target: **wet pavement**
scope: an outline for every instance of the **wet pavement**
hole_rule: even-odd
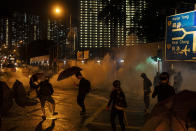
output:
[[[105,110],[106,105],[108,100],[106,95],[99,95],[104,94],[97,91],[89,94],[86,98],[86,102],[87,114],[83,116],[80,116],[80,109],[76,102],[77,93],[77,89],[69,89],[63,90],[55,87],[55,92],[53,96],[56,102],[56,110],[59,114],[53,117],[52,117],[50,113],[48,108],[46,107],[47,113],[47,118],[44,122],[41,118],[42,114],[39,102],[36,106],[32,106],[23,108],[18,106],[15,103],[7,116],[2,118],[2,131],[60,131],[111,131],[110,120],[110,112]],[[128,124],[126,127],[126,131],[139,131],[142,126],[145,122],[146,116],[143,111],[144,105],[142,99],[137,97],[135,93],[135,96],[131,95],[131,98],[127,97],[128,109],[127,107],[126,113]],[[117,127],[120,129],[119,124]]]

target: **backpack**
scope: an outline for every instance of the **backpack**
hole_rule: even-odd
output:
[[[52,86],[49,82],[45,81],[40,83],[40,87],[39,91],[38,91],[40,96],[51,96],[53,94],[53,90]]]
[[[148,81],[147,86],[150,87],[152,86],[152,83],[148,78],[147,83]]]
[[[127,105],[124,93],[121,91],[119,92],[117,92],[116,100],[115,104],[115,108],[119,110],[124,110],[127,106]]]

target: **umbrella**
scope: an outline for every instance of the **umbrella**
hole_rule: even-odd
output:
[[[0,114],[4,115],[8,113],[8,112],[11,108],[13,104],[13,99],[12,101],[13,97],[12,92],[11,90],[6,83],[7,82],[0,81],[1,95],[2,95],[0,101],[1,101],[1,105]]]
[[[44,73],[36,73],[32,75],[31,78],[33,81],[37,81],[35,80],[39,79],[44,76]]]
[[[45,74],[43,73],[39,73],[41,72],[37,73],[36,73],[31,76],[34,77],[38,77],[39,78],[43,76]]]
[[[171,131],[169,130],[176,131],[187,131],[185,124],[186,126],[187,115],[189,111],[196,108],[196,92],[186,90],[179,93],[172,97],[171,97],[164,101],[155,105],[155,106],[152,111],[149,118],[144,125],[142,131]]]
[[[81,68],[76,66],[72,66],[72,67],[66,69],[60,73],[57,80],[59,81],[69,77],[77,73],[78,71],[79,73],[82,69]]]
[[[22,82],[21,82],[17,80],[16,80],[14,84],[13,85],[12,89],[15,101],[17,105],[23,107],[28,106],[32,106],[37,104],[37,101],[32,99],[28,98],[24,87]]]

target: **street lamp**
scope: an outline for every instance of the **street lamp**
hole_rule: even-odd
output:
[[[60,7],[55,7],[54,10],[55,15],[61,15],[62,13],[62,11]]]
[[[52,10],[51,10],[53,14],[53,15],[58,16],[63,14],[63,9],[61,5],[57,4],[55,5],[53,5]]]
[[[69,30],[70,30],[67,37],[70,43],[70,45],[67,45],[66,48],[69,49],[69,56],[72,57],[75,55],[76,45],[76,39],[77,35],[74,30],[74,28],[72,28],[72,17],[73,16],[69,15]],[[64,17],[64,14],[67,14],[68,10],[67,12],[65,7],[64,9],[61,5],[57,4],[59,5],[54,5],[52,9],[52,12],[54,16],[60,18],[60,17]],[[57,46],[57,53],[58,51],[58,44]],[[73,49],[73,53],[72,51]]]
[[[60,13],[61,10],[58,8],[57,7],[55,11],[57,14]]]
[[[73,43],[70,44],[73,44],[73,49],[75,54],[76,46],[76,39],[77,35],[72,27],[72,17],[73,16],[69,15],[69,30],[70,30],[68,34],[68,39],[73,39]],[[61,8],[61,6],[57,5],[53,7],[53,12],[57,18],[58,17],[59,17],[63,15],[64,13],[64,9]]]
[[[54,12],[52,12],[54,16],[59,17],[61,17],[62,13],[63,15],[63,10],[59,5],[55,5],[57,6],[54,6],[52,10]],[[57,42],[56,49],[56,59],[57,71],[58,73],[59,67],[59,59],[58,61],[59,57],[58,59],[59,55],[59,46]],[[53,54],[54,56],[54,51]],[[53,56],[53,58],[54,58],[54,57]]]

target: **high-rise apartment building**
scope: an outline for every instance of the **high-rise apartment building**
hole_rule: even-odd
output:
[[[127,43],[128,47],[130,44],[141,43],[146,43],[147,39],[146,41],[145,36],[141,30],[143,27],[142,23],[141,25],[140,22],[140,21],[145,14],[145,12],[147,9],[147,4],[146,0],[130,0],[129,7],[130,5],[128,12],[127,10],[127,14],[130,14],[128,18],[127,16],[127,21],[131,22],[130,23],[130,26],[128,27],[130,32],[129,31],[130,37],[128,37],[126,38],[131,38]],[[126,35],[128,36],[128,34]],[[139,36],[140,34],[140,38]]]
[[[0,21],[0,26],[1,24],[0,29],[0,44],[3,45],[8,45],[9,42],[8,39],[9,41],[8,37],[9,35],[8,34],[9,30],[8,25],[8,18],[1,18]]]
[[[148,5],[146,1],[147,0],[124,0],[124,1],[120,7],[123,9],[120,9],[126,13],[126,19],[124,23],[120,26],[120,22],[116,27],[116,36],[115,41],[116,39],[115,45],[112,44],[114,43],[110,37],[112,32],[111,28],[110,23],[107,25],[98,19],[98,13],[103,10],[106,5],[105,6],[103,1],[101,0],[80,0],[80,48],[93,48],[112,47],[129,46],[133,43],[144,43],[147,41],[144,34],[142,34],[141,29],[143,28],[141,24],[139,24],[139,19],[143,18],[144,12],[148,9]],[[137,37],[139,33],[140,37]]]
[[[110,29],[107,27],[101,22],[99,22],[98,17],[98,12],[102,10],[103,6],[101,1],[99,0],[81,0],[80,3],[80,38],[79,42],[80,44],[80,48],[95,48],[106,47],[110,47]]]
[[[114,42],[118,45],[113,45],[112,39],[110,38],[111,36],[111,30],[110,21],[107,26],[103,21],[100,21],[98,17],[98,13],[104,9],[106,3],[105,3],[100,0],[81,0],[80,3],[80,44],[80,48],[99,48],[106,47],[106,48],[114,46],[119,46],[124,45],[125,37],[125,27],[126,29],[124,22],[121,27],[120,27],[118,22],[116,33],[117,33],[117,39],[116,37],[117,42]],[[121,7],[124,8],[126,4],[127,3],[123,3],[125,4]]]
[[[64,21],[58,20],[56,20],[48,19],[47,26],[47,38],[48,40],[52,40],[56,43],[61,44],[66,44],[67,30],[66,26]]]
[[[11,45],[19,46],[22,44],[28,44],[34,40],[39,40],[41,31],[40,28],[40,17],[38,16],[28,14],[24,13],[14,13],[14,14],[8,17],[1,18],[0,21],[0,45],[13,46]]]

